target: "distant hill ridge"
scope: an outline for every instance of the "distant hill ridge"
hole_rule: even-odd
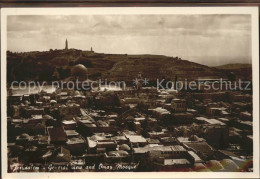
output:
[[[252,68],[252,64],[248,64],[238,63],[235,63],[231,64],[227,64],[219,66],[216,66],[216,68],[221,69],[230,69],[228,70],[235,69],[250,68]]]
[[[232,64],[228,64],[220,66],[218,66],[215,68],[223,70],[227,72],[232,73],[236,76],[237,79],[246,80],[252,80],[252,64],[245,64],[239,63],[236,63]]]

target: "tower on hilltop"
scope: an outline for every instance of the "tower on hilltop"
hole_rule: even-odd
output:
[[[68,50],[68,42],[66,37],[65,46],[65,50]]]

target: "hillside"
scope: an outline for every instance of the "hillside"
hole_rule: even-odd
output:
[[[70,76],[70,71],[71,67],[77,64],[81,64],[85,65],[88,69],[90,78],[99,78],[104,73],[111,69],[115,63],[124,59],[125,57],[124,55],[102,54],[96,53],[89,51],[84,51],[73,49],[67,50],[53,50],[41,52],[31,52],[17,53],[7,52],[7,74],[8,82],[15,80],[32,80],[47,81],[51,81],[53,73],[56,69],[59,73],[62,80]]]
[[[252,79],[252,64],[245,64],[239,63],[236,63],[232,64],[228,64],[220,66],[218,66],[215,68],[223,70],[227,72],[233,73],[236,77],[237,79],[241,78],[239,79]]]
[[[94,80],[96,79],[121,80],[130,82],[136,77],[139,72],[141,72],[142,76],[147,78],[151,81],[156,81],[157,78],[161,79],[164,78],[169,80],[173,80],[175,75],[180,79],[194,80],[200,77],[212,77],[216,78],[220,77],[225,78],[231,74],[228,71],[210,67],[174,57],[170,57],[159,55],[138,55],[116,54],[107,54],[97,53],[90,51],[84,51],[73,49],[67,50],[53,50],[41,52],[27,52],[19,53],[7,52],[7,74],[8,82],[15,80],[28,80],[51,81],[53,78],[53,73],[55,70],[59,72],[61,80],[70,76],[70,71],[71,67],[77,64],[83,64],[88,68],[89,78]]]
[[[177,75],[179,80],[192,80],[196,79],[200,77],[220,77],[227,76],[227,74],[222,72],[222,70],[220,70],[185,60],[182,60],[175,57],[160,56],[152,55],[129,55],[128,58],[114,65],[112,69],[109,70],[109,74],[110,78],[117,80],[124,79],[127,81],[129,77],[135,78],[139,71],[141,72],[143,77],[146,77],[153,81],[156,81],[156,79],[163,79],[173,80],[175,75]]]

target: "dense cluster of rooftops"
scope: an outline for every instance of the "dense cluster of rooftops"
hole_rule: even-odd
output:
[[[142,87],[138,90],[134,89],[117,91],[81,91],[64,89],[49,93],[42,91],[36,94],[8,95],[8,117],[7,121],[8,151],[8,172],[41,172],[50,171],[54,172],[91,171],[194,171],[198,172],[205,171],[219,172],[252,171],[253,150],[252,123],[252,95],[239,92],[216,92],[184,93],[171,90],[158,90],[152,87]]]

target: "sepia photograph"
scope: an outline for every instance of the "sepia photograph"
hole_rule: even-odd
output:
[[[129,177],[202,177],[248,178],[259,177],[259,28],[258,7],[187,7],[93,8],[55,8],[5,8],[1,10],[1,104],[2,166],[3,175],[7,178],[50,177],[76,177],[89,176],[106,178]]]

